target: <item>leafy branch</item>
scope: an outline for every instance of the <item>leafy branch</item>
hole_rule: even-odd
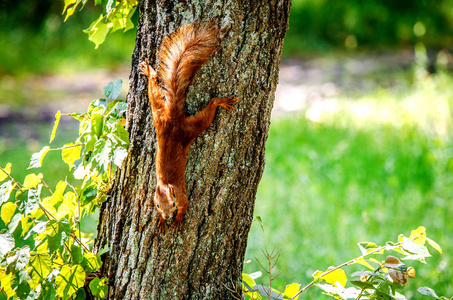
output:
[[[79,135],[75,142],[52,149],[47,145],[31,157],[29,169],[41,167],[49,151],[61,151],[62,159],[68,166],[78,184],[70,184],[66,179],[59,181],[54,189],[45,182],[43,174],[29,173],[22,183],[15,180],[11,172],[12,164],[8,163],[5,167],[0,167],[0,182],[6,181],[0,186],[1,219],[8,228],[0,231],[0,291],[9,299],[85,299],[84,285],[88,284],[93,296],[101,298],[105,297],[107,290],[106,280],[98,277],[97,273],[102,264],[100,256],[109,249],[103,249],[97,253],[93,253],[89,246],[93,241],[91,237],[81,231],[82,216],[91,214],[106,200],[110,186],[113,181],[114,169],[120,167],[129,147],[129,136],[123,125],[127,104],[122,100],[115,100],[121,90],[122,80],[117,80],[108,84],[104,89],[105,95],[113,100],[99,99],[93,100],[89,106],[87,112],[67,114],[57,113],[49,142],[54,140],[61,115],[72,117],[79,121]],[[42,190],[49,190],[50,196],[43,196]]]
[[[259,285],[254,281],[262,274],[243,274],[243,294],[250,299],[262,299],[263,294],[269,299],[298,299],[299,295],[312,286],[317,286],[326,294],[339,299],[407,299],[397,291],[403,288],[409,278],[415,278],[415,269],[407,266],[398,258],[389,254],[384,261],[379,261],[370,256],[378,254],[383,254],[387,251],[392,251],[403,256],[402,260],[416,260],[426,264],[425,258],[431,256],[425,243],[442,254],[442,249],[437,243],[427,237],[425,228],[421,226],[412,232],[408,237],[400,235],[397,242],[388,242],[382,246],[369,242],[362,242],[358,244],[363,255],[334,267],[330,267],[324,271],[317,271],[313,273],[313,280],[301,289],[299,284],[295,283],[286,286],[283,293],[272,288],[272,279],[270,275],[270,288]],[[359,264],[366,267],[368,271],[361,271],[351,274],[352,278],[359,276],[360,280],[354,279],[349,282],[354,286],[346,287],[348,280],[343,268],[355,264]],[[269,254],[265,248],[264,254],[269,260],[269,270],[275,266],[276,262],[271,263],[270,257],[278,260],[280,250],[274,255],[274,250]],[[435,297],[429,288],[420,288],[418,292]],[[262,264],[258,261],[259,265],[268,273]],[[436,298],[446,300],[447,298]]]

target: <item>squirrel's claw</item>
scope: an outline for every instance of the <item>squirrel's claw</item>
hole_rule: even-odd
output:
[[[216,98],[217,105],[229,110],[230,109],[234,109],[234,105],[240,100],[236,97],[232,96],[225,98]]]
[[[156,76],[156,72],[155,71],[149,64],[149,63],[148,59],[145,59],[145,61],[141,62],[139,65],[140,74],[143,75],[150,77],[155,76]]]
[[[163,220],[163,218],[159,213],[159,224],[158,222],[159,229],[159,233],[164,233],[165,231],[166,223],[164,218]]]

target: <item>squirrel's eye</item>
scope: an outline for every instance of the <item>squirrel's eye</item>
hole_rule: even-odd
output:
[[[158,207],[156,208],[160,208],[159,204],[155,205]]]
[[[175,201],[173,204],[173,207],[175,207],[176,203],[175,205]]]

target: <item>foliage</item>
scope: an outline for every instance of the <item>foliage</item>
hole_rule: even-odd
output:
[[[104,249],[95,254],[90,250],[93,238],[81,231],[81,223],[84,216],[92,214],[107,198],[107,194],[113,179],[114,168],[120,167],[126,155],[129,143],[128,133],[123,126],[126,107],[125,101],[115,100],[121,88],[122,81],[107,84],[103,92],[114,101],[99,99],[91,101],[87,112],[66,114],[79,121],[79,136],[73,143],[69,143],[59,148],[44,147],[31,157],[29,169],[41,167],[46,155],[51,151],[60,151],[63,160],[81,184],[72,186],[67,180],[60,180],[54,189],[45,183],[43,174],[29,173],[21,184],[11,176],[12,163],[8,163],[5,167],[0,167],[0,182],[4,182],[0,188],[1,218],[7,228],[0,232],[0,268],[1,290],[8,299],[53,299],[57,296],[62,299],[83,298],[85,281],[89,278],[96,278],[88,283],[93,295],[103,298],[107,288],[105,279],[98,279],[96,273],[102,265],[100,256],[109,250]],[[62,114],[58,111],[50,139],[53,142]]]
[[[271,273],[278,259],[278,253],[274,256],[274,249],[270,254],[265,247],[264,253],[269,263],[268,268],[264,268],[260,262],[259,264],[269,275],[269,288],[255,283],[255,279],[259,277],[262,273],[243,274],[243,288],[246,299],[262,299],[263,295],[270,299],[297,299],[299,295],[312,286],[316,286],[322,290],[324,294],[331,296],[337,299],[407,299],[396,291],[404,288],[408,278],[415,278],[415,269],[407,266],[397,257],[388,255],[383,262],[369,256],[383,254],[387,251],[391,251],[403,256],[402,260],[416,260],[426,264],[425,258],[431,256],[425,242],[442,254],[442,249],[438,244],[426,236],[426,229],[422,226],[411,232],[409,237],[400,234],[397,242],[387,242],[383,247],[371,242],[362,242],[358,244],[363,255],[335,267],[330,267],[325,271],[314,271],[313,276],[313,281],[301,289],[299,284],[295,283],[286,286],[283,293],[272,288],[272,282],[277,277],[272,277]],[[354,280],[349,280],[353,286],[347,287],[348,277],[342,268],[356,264],[367,267],[368,270],[355,272],[349,276]],[[428,288],[419,288],[420,293],[427,295],[435,295],[435,292]]]
[[[375,49],[403,47],[409,47],[421,39],[428,47],[438,49],[444,47],[448,48],[452,44],[453,22],[452,0],[428,1],[391,1],[369,0],[365,1],[357,0],[342,1],[330,0],[315,1],[311,0],[294,0],[292,7],[290,19],[290,25],[285,43],[286,49],[286,54],[300,54],[307,51],[312,52],[327,51],[333,48],[351,50],[358,48]],[[417,34],[423,32],[421,36]]]
[[[106,1],[100,0],[94,0],[95,5],[101,5],[104,9],[104,14],[102,14],[92,23],[88,29],[83,31],[88,34],[89,40],[96,44],[96,48],[103,43],[110,30],[113,32],[121,29],[125,32],[135,27],[132,19],[138,4],[138,0],[123,0],[119,1],[115,0],[110,0]],[[66,13],[65,22],[74,13],[77,7],[81,4],[83,8],[88,0],[64,0],[65,3],[63,13]]]

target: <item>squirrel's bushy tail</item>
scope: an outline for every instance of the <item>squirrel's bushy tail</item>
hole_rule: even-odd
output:
[[[158,78],[162,81],[167,99],[171,104],[183,107],[187,91],[193,79],[196,72],[200,69],[202,65],[208,61],[212,53],[218,48],[219,42],[219,38],[218,29],[214,22],[209,22],[204,24],[192,23],[181,27],[174,32],[165,37],[159,52]]]

